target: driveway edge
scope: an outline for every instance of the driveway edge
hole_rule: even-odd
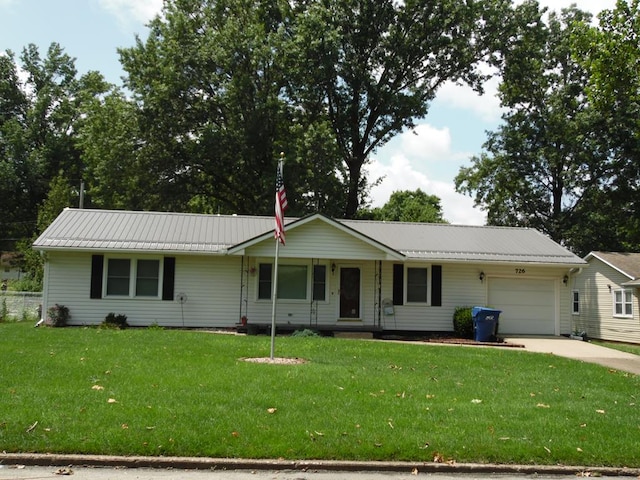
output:
[[[553,465],[468,464],[457,464],[422,462],[387,462],[383,461],[369,462],[346,461],[306,460],[235,459],[229,458],[128,456],[77,455],[18,453],[0,453],[0,464],[8,465],[51,466],[117,467],[128,468],[162,468],[212,470],[250,470],[345,471],[364,472],[369,471],[386,472],[459,473],[509,473],[559,475],[579,475],[587,472],[591,475],[598,474],[609,476],[631,476],[640,477],[640,468],[614,467],[596,467]]]

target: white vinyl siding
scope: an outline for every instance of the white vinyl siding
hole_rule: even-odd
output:
[[[134,299],[130,297],[106,297],[99,299],[91,299],[89,289],[91,281],[91,253],[49,252],[46,273],[48,277],[46,294],[43,300],[43,311],[56,303],[67,306],[70,310],[71,318],[70,325],[96,325],[101,323],[110,312],[127,315],[127,322],[133,326],[157,324],[161,326],[210,327],[232,328],[239,319],[241,258],[186,255],[176,257],[175,280],[174,288],[176,299],[179,293],[186,293],[187,301],[182,305],[177,301],[162,301],[156,298],[141,297]],[[150,256],[145,259],[158,259]]]
[[[624,288],[623,284],[629,281],[628,277],[596,258],[591,258],[588,264],[576,278],[576,287],[580,289],[580,314],[574,320],[574,330],[585,331],[588,337],[605,340],[635,343],[640,343],[639,289]],[[615,298],[614,291],[630,291],[631,315],[615,315]]]

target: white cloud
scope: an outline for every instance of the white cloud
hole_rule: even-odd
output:
[[[413,130],[404,132],[399,136],[400,144],[400,148],[404,154],[412,159],[416,158],[428,160],[442,160],[450,157],[452,144],[451,135],[449,128],[438,129],[426,123],[416,125]]]
[[[385,165],[374,159],[367,167],[368,177],[373,179],[383,177],[384,179],[380,185],[371,189],[372,207],[379,207],[385,204],[394,191],[403,190],[415,190],[420,189],[428,194],[438,196],[441,200],[444,218],[451,223],[455,224],[476,225],[485,225],[486,217],[484,213],[478,209],[473,207],[473,200],[469,197],[456,193],[453,183],[431,180],[423,173],[415,169],[404,155],[400,154],[392,156],[390,165]]]
[[[132,22],[145,24],[158,14],[161,13],[163,0],[98,0],[101,7],[116,17],[122,25],[128,25]]]
[[[468,110],[484,122],[497,123],[500,119],[503,112],[500,106],[500,102],[497,96],[497,91],[500,81],[500,77],[494,76],[489,79],[484,85],[484,94],[480,95],[467,85],[459,85],[452,82],[445,83],[438,92],[436,99],[451,107],[458,109]]]

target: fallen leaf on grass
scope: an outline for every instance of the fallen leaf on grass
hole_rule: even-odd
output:
[[[275,408],[271,407],[273,408],[268,408],[267,411],[269,414],[274,414],[277,410],[277,408]]]
[[[538,403],[536,406],[540,408],[550,408],[550,405],[541,403]]]
[[[37,426],[39,422],[38,421],[34,421],[36,422],[32,424],[32,425],[27,428],[26,433],[29,433],[33,431]]]
[[[471,403],[477,404],[482,403],[482,400],[480,399],[473,399],[472,398]]]
[[[99,391],[104,390],[104,387],[100,385],[94,385],[90,388],[93,390]]]
[[[112,404],[118,403],[118,401],[117,400],[113,398],[109,398],[107,401],[107,403]]]
[[[597,412],[595,413],[604,414],[605,414],[605,410],[599,409],[595,411]]]
[[[231,434],[232,436],[237,438],[238,436],[239,438],[239,433],[237,431],[233,431]]]
[[[414,475],[418,475],[419,473],[418,468],[413,468],[411,474]]]
[[[124,423],[121,426],[122,429],[125,430],[129,428],[128,424]]]
[[[551,450],[545,446],[543,446],[543,447],[547,453],[551,454]]]

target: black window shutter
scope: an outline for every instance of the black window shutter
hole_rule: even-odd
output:
[[[173,301],[174,299],[175,268],[175,257],[164,257],[163,279],[162,296],[162,300],[169,301]]]
[[[91,266],[90,296],[91,299],[98,299],[102,297],[103,270],[104,260],[104,255],[92,255]]]
[[[393,264],[393,305],[403,305],[404,287],[403,277],[404,273],[404,264]]]
[[[437,265],[433,265],[432,268],[431,298],[431,306],[442,306],[442,266]]]

